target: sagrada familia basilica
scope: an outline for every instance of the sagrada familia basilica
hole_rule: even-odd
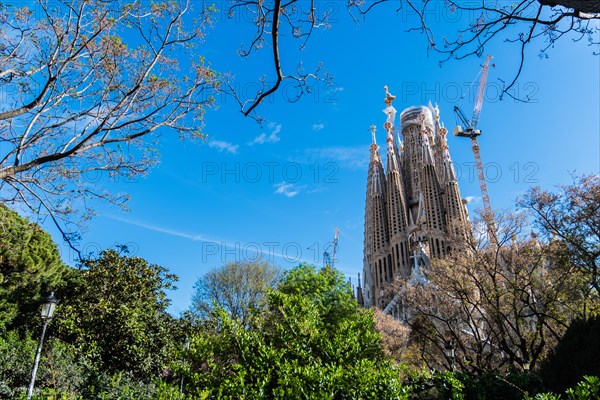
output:
[[[364,236],[364,262],[362,287],[359,279],[357,294],[359,302],[365,307],[377,307],[396,316],[400,311],[400,295],[387,290],[398,277],[415,281],[424,279],[420,267],[429,264],[429,259],[444,257],[450,250],[449,236],[456,223],[467,223],[468,217],[465,202],[461,196],[446,138],[448,131],[440,121],[438,108],[431,105],[410,107],[400,113],[400,130],[395,130],[396,109],[391,105],[395,98],[386,87],[385,112],[387,116],[385,124],[387,150],[385,168],[377,142],[375,125],[371,127],[372,139],[366,193]]]

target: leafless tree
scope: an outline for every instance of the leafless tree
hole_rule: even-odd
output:
[[[565,245],[571,257],[572,262],[589,276],[590,287],[596,294],[600,294],[600,175],[589,175],[575,178],[573,184],[560,186],[556,192],[547,191],[535,186],[518,202],[519,206],[531,213],[536,225],[548,240],[557,240]]]
[[[406,349],[409,337],[410,329],[406,324],[398,320],[376,308],[374,309],[375,329],[381,335],[384,354],[390,359],[392,359],[397,362],[401,362],[403,359],[403,354]]]
[[[218,84],[218,77],[193,50],[203,36],[203,32],[210,20],[210,14],[201,8],[191,15],[190,0],[172,2],[56,0],[38,0],[33,3],[0,3],[0,89],[3,97],[0,103],[0,183],[2,202],[24,205],[38,213],[49,215],[61,231],[65,240],[72,245],[76,235],[71,223],[87,218],[93,213],[90,203],[91,199],[100,199],[124,206],[127,196],[103,190],[97,181],[99,176],[131,178],[143,173],[158,160],[154,141],[159,135],[171,131],[183,138],[200,138],[204,109],[213,103],[211,94]]]
[[[413,334],[421,337],[423,357],[430,360],[444,359],[445,348],[449,342],[454,346],[456,354],[455,364],[463,371],[480,372],[515,367],[525,370],[534,368],[539,361],[559,340],[571,321],[582,314],[586,299],[584,274],[570,262],[568,250],[558,241],[542,242],[535,237],[528,238],[523,234],[527,224],[524,216],[504,215],[496,219],[499,230],[497,241],[487,241],[484,228],[481,236],[476,234],[463,241],[463,246],[454,245],[455,251],[443,260],[432,260],[431,267],[423,269],[429,281],[426,285],[405,285],[404,303],[405,319],[412,326]]]

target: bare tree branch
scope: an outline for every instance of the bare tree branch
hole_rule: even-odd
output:
[[[262,100],[273,93],[278,89],[283,78],[283,74],[282,74],[279,56],[279,47],[278,43],[279,31],[279,17],[281,10],[281,0],[275,0],[273,12],[272,30],[271,34],[272,38],[273,56],[273,63],[275,67],[277,78],[273,86],[267,90],[259,94],[257,98],[247,110],[243,112],[246,117],[262,102]]]
[[[211,15],[202,8],[192,21],[189,1],[166,3],[89,2],[82,0],[38,0],[32,8],[0,5],[0,88],[10,94],[9,101],[0,104],[0,185],[3,202],[21,203],[35,212],[42,210],[56,222],[68,243],[71,232],[66,227],[92,216],[91,199],[102,200],[124,206],[125,196],[98,189],[98,183],[87,181],[85,174],[92,172],[115,178],[119,176],[131,178],[147,171],[156,161],[154,142],[146,139],[171,130],[184,138],[200,138],[204,110],[214,102],[212,94],[220,87],[220,76],[187,52],[197,43]]]
[[[285,1],[277,0],[264,1],[234,0],[229,12],[231,16],[243,10],[254,16],[253,22],[256,27],[256,31],[249,45],[243,45],[237,53],[242,57],[249,57],[255,52],[260,50],[268,41],[266,37],[270,36],[270,50],[272,54],[272,64],[275,74],[272,84],[264,77],[259,79],[261,87],[254,97],[243,98],[230,81],[226,83],[226,93],[234,98],[244,116],[249,116],[260,122],[264,121],[257,113],[258,106],[267,98],[277,92],[283,81],[289,80],[295,82],[294,86],[297,90],[297,97],[289,100],[298,101],[302,96],[311,92],[314,85],[320,83],[330,86],[332,82],[332,77],[324,71],[321,65],[316,66],[312,72],[305,73],[301,62],[297,62],[296,70],[292,73],[286,72],[282,65],[282,57],[280,42],[282,24],[290,29],[292,39],[300,40],[299,49],[304,48],[315,30],[320,28],[327,29],[330,25],[331,9],[326,9],[320,13],[316,7],[320,4],[312,0],[305,1],[299,0],[289,0]],[[302,6],[307,6],[303,11]]]
[[[527,97],[523,98],[513,90],[523,70],[528,47],[536,40],[544,39],[546,43],[540,50],[540,56],[547,57],[547,52],[560,39],[570,33],[575,42],[587,37],[589,46],[598,49],[600,29],[596,21],[600,20],[600,1],[542,0],[524,0],[504,5],[496,1],[464,2],[450,0],[443,2],[446,12],[457,17],[460,23],[465,24],[457,30],[454,40],[444,37],[442,44],[436,41],[434,31],[441,30],[440,25],[429,19],[431,15],[440,16],[440,2],[429,0],[401,0],[399,10],[405,3],[415,15],[418,21],[417,26],[406,29],[410,31],[417,31],[424,34],[431,49],[443,56],[440,63],[472,57],[482,57],[486,48],[493,40],[503,40],[509,43],[519,43],[520,63],[508,84],[502,78],[503,88],[502,94],[519,101],[530,101]],[[352,0],[348,5],[350,13],[355,10],[363,17],[374,7],[391,0]],[[593,54],[600,54],[598,50],[592,50]]]
[[[560,242],[541,242],[535,237],[527,238],[522,234],[527,222],[523,216],[499,215],[498,221],[500,240],[480,246],[476,235],[470,237],[461,249],[450,254],[446,259],[432,260],[430,267],[423,269],[429,281],[424,285],[412,285],[402,281],[395,289],[403,292],[404,320],[412,327],[414,340],[420,340],[428,355],[441,366],[444,355],[444,344],[451,340],[457,351],[456,362],[463,371],[478,373],[516,367],[526,370],[534,368],[538,362],[560,338],[572,320],[583,315],[587,296],[582,272],[569,262],[568,252]],[[512,238],[508,243],[506,237]]]

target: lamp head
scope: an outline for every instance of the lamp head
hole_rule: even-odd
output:
[[[455,349],[452,343],[450,342],[446,342],[444,349],[445,349],[446,356],[451,359],[454,359],[455,355]]]
[[[52,318],[57,302],[58,304],[58,299],[54,296],[54,291],[52,291],[49,296],[44,299],[44,303],[42,304],[41,317],[44,320],[48,320]]]

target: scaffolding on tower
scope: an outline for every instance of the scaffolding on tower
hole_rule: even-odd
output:
[[[496,232],[493,210],[492,210],[486,183],[480,149],[477,138],[481,134],[480,130],[476,129],[479,119],[483,102],[488,73],[490,64],[491,56],[487,56],[484,64],[482,68],[476,101],[475,102],[473,115],[470,122],[458,105],[454,107],[455,114],[459,123],[454,130],[454,136],[467,137],[471,139],[472,149],[474,155],[480,188],[484,209],[483,217],[486,224],[490,239],[495,238]]]

